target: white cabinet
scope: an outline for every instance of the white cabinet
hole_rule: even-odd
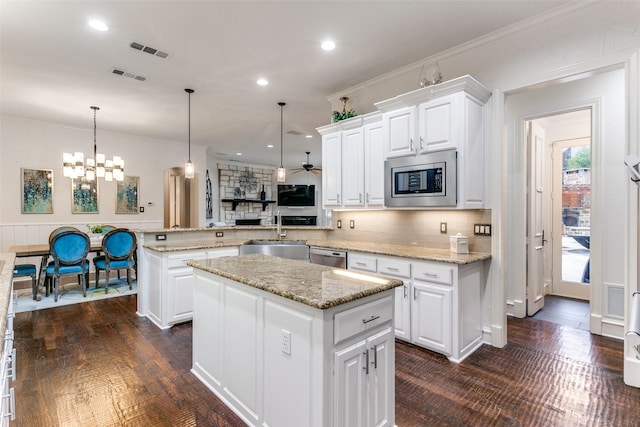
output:
[[[456,148],[458,157],[457,208],[478,209],[484,207],[485,194],[485,165],[486,151],[484,122],[485,104],[492,93],[470,76],[463,76],[437,85],[407,93],[375,104],[378,109],[383,112],[384,144],[387,158],[417,155],[417,154]]]
[[[417,133],[416,126],[416,107],[412,107],[400,108],[383,114],[384,132],[384,139],[386,147],[386,158],[406,156],[415,154]]]
[[[336,405],[334,426],[392,426],[393,413],[389,413],[392,409],[388,402],[393,401],[394,397],[388,394],[395,388],[389,385],[394,381],[393,348],[394,340],[391,328],[387,328],[380,332],[334,353],[335,363],[335,399]]]
[[[322,189],[323,207],[335,207],[341,205],[342,182],[342,132],[335,132],[330,134],[322,135],[322,166],[323,170],[322,177]]]
[[[240,252],[236,246],[224,248],[206,249],[191,251],[157,252],[148,249],[144,251],[144,282],[141,287],[147,300],[146,313],[140,313],[146,316],[159,327],[163,329],[169,328],[175,324],[191,320],[193,315],[193,295],[194,277],[192,267],[188,266],[187,262],[195,260],[211,259],[226,256],[236,256]]]
[[[364,146],[364,136],[362,127],[359,127],[342,132],[342,176],[343,194],[342,205],[346,207],[357,206],[362,206],[364,203],[364,194],[365,190],[364,181],[365,177]]]
[[[291,427],[393,426],[395,422],[395,342],[392,329],[393,315],[393,290],[386,291],[338,306],[320,310],[195,268],[195,299],[193,325],[193,373],[249,425]],[[285,336],[288,345],[282,345]]]
[[[349,269],[373,272],[403,280],[404,286],[395,288],[394,315],[394,325],[395,337],[445,355],[454,362],[460,362],[479,347],[483,343],[482,330],[482,291],[485,287],[484,262],[480,261],[469,264],[460,265],[452,263],[426,261],[397,257],[379,256],[358,252],[349,252],[347,256]]]
[[[9,426],[11,421],[15,421],[15,400],[14,389],[11,385],[11,381],[15,381],[16,377],[16,351],[13,345],[14,338],[13,321],[16,301],[12,287],[10,294],[10,298],[7,311],[7,320],[4,338],[4,343],[1,356],[0,377],[0,390],[3,394],[0,398],[0,426]]]
[[[373,114],[354,118],[318,129],[322,135],[323,181],[323,207],[328,208],[338,207],[353,208],[382,207],[384,202],[384,138],[381,114]]]

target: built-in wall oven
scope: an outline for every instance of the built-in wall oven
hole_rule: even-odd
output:
[[[457,153],[456,149],[451,149],[405,157],[393,158],[385,161],[385,207],[455,207],[457,203]]]

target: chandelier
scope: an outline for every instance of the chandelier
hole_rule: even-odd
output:
[[[91,182],[97,178],[103,178],[107,181],[124,181],[124,160],[119,156],[114,156],[113,159],[106,159],[104,154],[97,153],[97,149],[96,134],[97,130],[96,121],[96,113],[99,107],[95,106],[90,107],[94,112],[94,135],[93,158],[87,158],[85,164],[83,152],[67,153],[63,153],[63,176],[70,178],[83,178]]]

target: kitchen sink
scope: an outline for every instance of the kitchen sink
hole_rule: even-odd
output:
[[[285,258],[290,259],[309,260],[309,248],[305,241],[250,241],[240,246],[239,254],[242,255],[259,253],[260,254]]]

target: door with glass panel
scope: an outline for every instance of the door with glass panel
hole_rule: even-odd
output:
[[[554,234],[553,243],[553,261],[552,282],[553,294],[585,300],[589,300],[590,266],[591,155],[591,141],[589,137],[555,142],[553,146],[553,223]]]

